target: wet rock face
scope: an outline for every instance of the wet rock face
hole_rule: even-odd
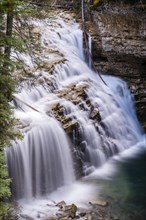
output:
[[[60,90],[57,90],[54,92],[57,97],[62,98],[62,101],[55,103],[52,107],[50,112],[50,108],[47,113],[50,114],[54,116],[61,124],[63,128],[68,135],[74,147],[72,149],[71,148],[74,161],[74,165],[76,173],[76,177],[79,178],[83,176],[84,176],[83,168],[85,156],[84,156],[86,149],[86,143],[83,143],[83,134],[81,122],[79,120],[75,112],[68,110],[68,109],[64,103],[65,102],[71,103],[68,105],[73,105],[74,107],[77,111],[81,111],[84,115],[85,112],[87,116],[92,121],[96,129],[98,129],[98,126],[101,120],[100,112],[98,108],[96,108],[92,105],[88,96],[88,89],[90,82],[89,78],[87,81],[87,79],[82,82],[82,84],[72,83],[70,84],[66,87]]]
[[[97,70],[98,70],[104,73],[115,75],[120,77],[127,81],[135,97],[137,113],[140,121],[146,129],[146,117],[144,113],[146,110],[146,46],[146,12],[142,9],[130,8],[130,6],[126,8],[116,8],[102,9],[93,12],[93,17],[94,25],[89,27],[93,39],[92,48],[93,59]]]

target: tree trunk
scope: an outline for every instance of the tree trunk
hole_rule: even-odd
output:
[[[12,36],[13,21],[13,9],[9,9],[11,10],[7,13],[7,17],[6,30],[6,37],[8,37],[8,38]],[[11,48],[10,41],[7,46],[5,48],[5,55],[8,57],[6,58],[10,58],[10,56]],[[9,39],[8,40],[9,42]]]

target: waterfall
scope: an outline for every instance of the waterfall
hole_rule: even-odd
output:
[[[41,43],[44,50],[39,56],[42,62],[47,62],[52,59],[48,52],[50,48],[55,51],[59,51],[62,55],[57,55],[61,60],[63,56],[64,61],[55,65],[53,74],[49,74],[46,69],[38,69],[33,73],[37,81],[36,85],[30,88],[27,83],[21,88],[21,92],[16,95],[16,99],[14,103],[16,108],[15,115],[20,121],[21,130],[24,135],[24,139],[13,144],[12,148],[6,148],[6,157],[10,176],[12,179],[12,194],[14,199],[38,197],[52,192],[61,186],[72,183],[75,179],[72,156],[71,154],[73,147],[69,138],[63,129],[61,123],[56,120],[62,120],[67,117],[78,123],[78,134],[75,138],[81,139],[78,148],[83,166],[84,173],[87,174],[91,172],[99,166],[106,162],[108,158],[120,152],[137,144],[143,138],[143,133],[137,120],[133,103],[133,99],[124,81],[118,78],[110,76],[103,76],[104,80],[108,86],[104,84],[96,73],[93,72],[85,62],[83,51],[82,32],[76,22],[63,19],[60,17],[54,21],[54,28],[49,19],[34,21],[31,22],[42,30]],[[58,103],[63,109],[63,113],[56,119],[51,109]],[[37,112],[24,104],[20,100],[24,101],[39,111]],[[65,95],[60,95],[65,92]],[[98,119],[97,115],[101,116]]]
[[[13,197],[16,199],[24,198],[29,199],[50,193],[59,187],[63,185],[72,183],[74,180],[74,174],[71,155],[69,147],[70,144],[67,138],[65,133],[57,121],[46,116],[42,116],[40,113],[31,113],[32,127],[26,132],[23,140],[15,144],[11,148],[7,148],[6,151],[7,158],[10,176],[13,178],[12,187]],[[27,118],[28,121],[28,115]]]

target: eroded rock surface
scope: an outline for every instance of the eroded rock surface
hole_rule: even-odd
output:
[[[137,8],[130,6],[125,5],[123,6],[111,5],[107,8],[103,6],[93,12],[93,23],[86,22],[92,36],[92,51],[94,63],[97,69],[105,74],[109,74],[118,76],[122,78],[127,81],[135,97],[136,103],[136,107],[139,119],[145,129],[146,127],[146,118],[145,114],[146,108],[146,14],[144,9]]]

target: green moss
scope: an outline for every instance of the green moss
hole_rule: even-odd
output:
[[[102,0],[94,0],[93,6],[95,7],[99,6],[102,2]]]

